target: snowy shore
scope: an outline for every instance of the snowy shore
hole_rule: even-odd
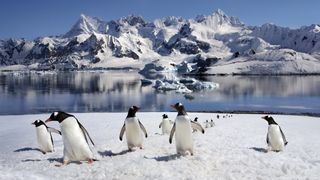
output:
[[[144,149],[128,153],[126,143],[119,141],[118,136],[127,113],[78,113],[74,114],[87,129],[95,142],[96,146],[94,147],[95,157],[99,160],[90,165],[86,163],[79,164],[73,163],[60,168],[53,166],[60,162],[63,154],[63,144],[60,135],[53,134],[55,145],[55,152],[44,155],[37,150],[35,127],[30,124],[37,119],[46,120],[50,114],[6,116],[0,116],[0,179],[318,179],[320,175],[320,130],[320,118],[316,117],[281,115],[272,115],[284,132],[289,142],[284,151],[279,153],[273,152],[265,153],[266,143],[267,123],[261,118],[262,114],[235,114],[231,117],[223,118],[221,113],[218,120],[215,113],[189,113],[190,118],[199,117],[198,121],[202,123],[206,120],[214,119],[216,126],[207,128],[205,134],[193,133],[195,156],[177,157],[174,144],[169,144],[167,135],[161,135],[161,129],[158,128],[163,112],[146,113],[138,111],[137,115],[148,131],[149,137],[145,140]],[[166,114],[174,121],[176,115],[173,111]],[[58,123],[52,122],[47,126],[59,128]]]

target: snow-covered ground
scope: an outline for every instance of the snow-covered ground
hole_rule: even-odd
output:
[[[274,119],[280,124],[289,142],[284,151],[279,153],[273,152],[265,153],[267,127],[267,123],[262,119],[260,114],[235,114],[231,117],[216,119],[216,113],[188,113],[192,119],[197,116],[201,123],[212,118],[217,126],[211,128],[207,128],[205,134],[194,133],[195,148],[195,155],[182,157],[176,155],[175,145],[168,142],[168,135],[160,135],[161,131],[158,126],[161,121],[162,112],[148,113],[138,112],[137,115],[148,131],[149,136],[145,141],[144,149],[133,152],[127,152],[126,142],[121,142],[117,139],[127,113],[83,113],[75,114],[81,122],[85,126],[96,143],[94,150],[97,161],[90,165],[86,163],[79,164],[73,163],[60,168],[53,166],[60,162],[63,152],[63,145],[61,136],[54,134],[55,152],[44,155],[37,150],[35,127],[30,124],[37,119],[47,119],[49,114],[9,116],[0,116],[0,179],[319,179],[320,175],[320,130],[320,118],[303,116],[273,115]],[[52,121],[49,126],[59,128],[58,123]],[[176,113],[168,113],[170,119],[175,119]]]

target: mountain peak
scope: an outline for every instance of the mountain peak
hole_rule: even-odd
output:
[[[72,37],[76,36],[80,34],[90,34],[94,32],[98,32],[103,31],[105,24],[105,23],[98,18],[85,15],[86,14],[81,14],[79,19],[73,26],[70,31],[65,34],[65,37]]]
[[[220,9],[218,9],[212,14],[216,15],[214,14],[221,16],[228,16],[224,13],[225,12]]]
[[[134,26],[138,24],[144,25],[147,24],[145,20],[144,20],[142,16],[132,15],[128,15],[130,16],[123,17],[118,21],[122,24],[128,23],[126,24],[129,24],[130,26]]]

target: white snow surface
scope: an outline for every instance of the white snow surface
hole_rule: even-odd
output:
[[[303,116],[277,115],[272,115],[284,132],[289,143],[282,152],[265,152],[266,145],[267,122],[261,119],[262,114],[235,114],[231,117],[216,119],[216,113],[189,113],[191,119],[197,116],[202,124],[207,120],[214,119],[216,126],[206,129],[205,134],[193,133],[194,147],[194,156],[177,157],[176,153],[175,144],[169,144],[167,135],[161,135],[161,130],[158,126],[162,119],[163,112],[152,112],[148,113],[138,112],[137,116],[147,129],[148,137],[144,142],[144,149],[131,152],[127,152],[126,140],[119,141],[119,134],[127,113],[78,113],[74,114],[86,128],[96,144],[93,150],[97,161],[90,165],[85,162],[81,164],[73,163],[59,168],[54,166],[61,160],[63,153],[63,146],[62,139],[59,135],[53,134],[55,146],[55,152],[44,155],[36,149],[37,145],[35,127],[30,124],[36,119],[47,119],[50,114],[0,116],[0,173],[0,179],[319,179],[320,175],[320,130],[320,118]],[[177,113],[168,112],[169,119],[175,119]],[[59,128],[58,122],[51,122],[47,126]]]

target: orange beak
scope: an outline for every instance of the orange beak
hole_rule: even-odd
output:
[[[49,117],[45,122],[46,123],[52,121]]]

